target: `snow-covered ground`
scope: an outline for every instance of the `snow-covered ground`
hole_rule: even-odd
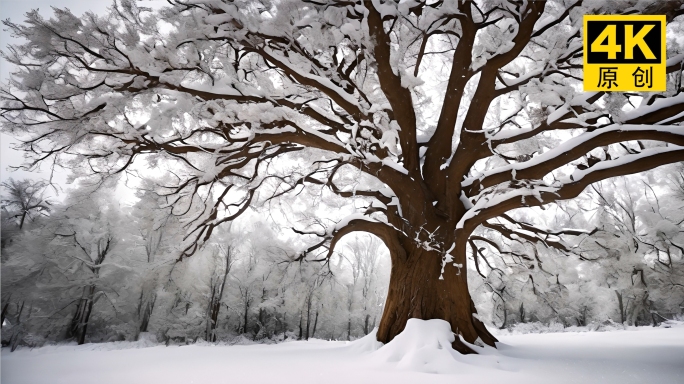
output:
[[[444,322],[411,320],[406,331],[384,347],[369,337],[350,343],[315,340],[266,345],[227,345],[153,346],[149,342],[51,346],[35,349],[2,350],[2,384],[22,384],[96,383],[100,384],[161,383],[454,383],[584,383],[684,383],[684,324],[672,324],[668,327],[644,327],[604,332],[574,332],[531,334],[498,334],[501,341],[498,350],[484,349],[480,355],[462,356],[445,347],[453,338]]]

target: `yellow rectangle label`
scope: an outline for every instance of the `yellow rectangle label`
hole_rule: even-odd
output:
[[[666,90],[666,28],[665,15],[585,15],[583,20],[584,24],[583,36],[584,60],[584,91],[634,91],[638,92]]]

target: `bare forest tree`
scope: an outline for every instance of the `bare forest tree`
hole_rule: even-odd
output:
[[[78,301],[77,308],[73,318],[70,331],[75,337],[79,345],[84,343],[88,324],[96,298],[97,293],[103,294],[103,291],[96,291],[97,285],[94,282],[83,287],[83,292],[81,297]],[[99,277],[99,270],[107,255],[112,241],[111,237],[107,237],[106,239],[98,240],[92,263],[88,263],[84,261],[84,265],[91,271],[95,280]],[[89,259],[91,256],[91,252],[88,252],[76,239],[76,235],[72,234],[74,240]]]
[[[378,288],[380,263],[382,256],[380,247],[381,243],[377,237],[367,235],[365,236],[358,236],[347,244],[348,256],[343,256],[350,266],[352,276],[351,283],[347,284],[348,298],[347,305],[349,313],[349,317],[347,327],[347,333],[348,341],[352,336],[352,331],[353,313],[359,313],[354,309],[355,301],[355,296],[360,294],[360,300],[357,300],[364,306],[360,309],[363,334],[366,335],[374,328],[377,320],[373,308],[381,303],[376,302],[378,297],[384,297],[384,290]]]
[[[113,304],[106,291],[107,287],[99,280],[102,269],[111,256],[116,241],[107,225],[99,223],[95,217],[91,216],[89,224],[81,225],[87,220],[83,218],[76,219],[74,223],[70,223],[59,229],[54,235],[62,241],[58,242],[69,249],[65,250],[63,254],[74,260],[74,269],[83,271],[83,281],[80,298],[74,300],[76,307],[67,335],[74,337],[78,344],[85,343],[88,326],[96,301],[103,298]]]
[[[171,7],[155,11],[124,0],[115,3],[107,15],[86,14],[82,19],[60,8],[49,21],[32,11],[23,24],[4,21],[13,34],[27,41],[4,50],[4,57],[18,68],[2,91],[2,131],[21,139],[19,147],[29,156],[26,168],[49,160],[95,183],[122,172],[156,180],[156,189],[176,215],[186,215],[186,243],[180,259],[192,256],[210,239],[215,228],[240,216],[250,207],[281,199],[297,199],[303,188],[354,202],[355,213],[338,219],[316,218],[312,209],[296,230],[308,244],[290,260],[326,263],[341,237],[359,231],[375,234],[389,247],[392,263],[390,287],[376,338],[387,343],[403,330],[408,318],[443,319],[467,341],[494,345],[495,338],[474,315],[476,311],[468,289],[466,261],[469,250],[489,240],[475,233],[484,230],[529,243],[544,243],[565,251],[567,236],[582,236],[586,231],[550,231],[520,222],[509,210],[546,205],[578,196],[588,186],[603,179],[640,172],[684,159],[682,67],[684,52],[675,40],[669,47],[667,93],[627,94],[581,93],[582,15],[608,13],[667,13],[669,23],[681,15],[680,2],[506,1],[285,0],[277,2],[237,0],[170,0]],[[452,347],[464,354],[473,351],[457,338]],[[142,164],[158,168],[153,175],[138,171]]]
[[[233,247],[229,245],[222,246],[217,246],[215,257],[217,264],[216,268],[210,282],[210,295],[209,304],[207,310],[207,328],[205,339],[206,341],[217,341],[216,330],[218,326],[220,312],[227,280],[234,261]]]

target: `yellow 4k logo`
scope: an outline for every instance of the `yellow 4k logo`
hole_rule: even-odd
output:
[[[627,15],[584,15],[584,91],[666,91],[666,56],[665,33],[665,16]]]

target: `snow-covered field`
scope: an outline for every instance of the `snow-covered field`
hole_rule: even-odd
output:
[[[2,365],[1,380],[3,384],[40,384],[79,383],[118,384],[141,383],[352,383],[555,383],[684,383],[684,324],[673,324],[669,327],[644,327],[606,332],[574,332],[531,334],[498,334],[501,341],[498,350],[487,349],[477,356],[461,356],[444,347],[452,338],[445,323],[438,320],[427,321],[411,320],[406,330],[391,343],[378,349],[378,343],[368,337],[351,343],[315,340],[282,343],[273,345],[228,345],[152,346],[149,342],[51,346],[35,349],[2,350]]]

